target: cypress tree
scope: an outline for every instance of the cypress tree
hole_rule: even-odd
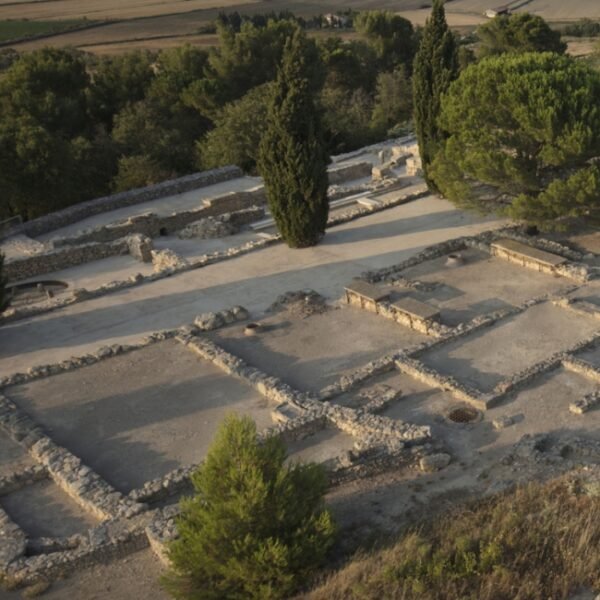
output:
[[[423,30],[420,45],[414,61],[413,84],[414,119],[425,179],[430,189],[437,189],[429,175],[429,167],[441,142],[445,139],[444,132],[440,128],[437,121],[440,110],[441,97],[447,90],[450,84],[458,75],[458,51],[454,36],[446,22],[443,0],[434,0],[431,14]]]
[[[329,210],[327,195],[328,182],[327,167],[329,160],[324,140],[320,116],[314,102],[310,66],[308,62],[308,42],[299,28],[287,41],[268,108],[267,126],[260,144],[258,166],[264,181],[269,207],[280,233],[288,246],[298,248],[316,245],[325,231]]]
[[[6,291],[6,286],[7,280],[4,274],[4,255],[0,252],[0,312],[4,311],[8,307],[9,303],[9,299],[8,295]]]

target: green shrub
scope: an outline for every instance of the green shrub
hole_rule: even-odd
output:
[[[287,466],[285,445],[275,436],[258,442],[256,428],[252,419],[229,416],[222,424],[204,463],[192,477],[196,495],[181,501],[182,513],[178,522],[180,538],[171,545],[169,555],[174,566],[164,579],[165,586],[176,599],[249,599],[264,600],[282,598],[294,592],[323,561],[333,542],[335,528],[330,514],[323,506],[326,478],[322,468],[313,464]]]

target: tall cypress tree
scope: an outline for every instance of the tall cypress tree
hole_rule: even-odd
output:
[[[320,115],[314,103],[310,66],[307,59],[308,42],[299,28],[287,41],[269,105],[267,119],[267,126],[260,144],[258,166],[264,181],[269,207],[284,241],[291,247],[299,248],[315,245],[325,232],[328,215],[327,189],[328,185],[327,166],[329,159],[324,141]]]
[[[459,69],[457,43],[446,22],[443,0],[434,0],[431,14],[423,30],[420,45],[414,61],[413,84],[414,122],[426,181],[431,190],[436,188],[429,175],[429,167],[440,143],[445,137],[437,122],[440,109],[441,96],[446,92],[450,84],[458,75]]]

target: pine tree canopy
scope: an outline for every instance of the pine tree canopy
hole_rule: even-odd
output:
[[[269,437],[259,442],[255,425],[252,419],[229,416],[222,424],[204,462],[192,478],[196,495],[181,502],[182,512],[177,524],[180,537],[172,544],[169,555],[174,567],[164,580],[165,585],[175,598],[184,600],[249,600],[273,600],[290,596],[323,561],[333,542],[335,530],[331,515],[322,505],[327,483],[323,468],[315,464],[286,464],[286,447],[278,437]]]
[[[528,221],[545,228],[563,228],[570,218],[597,214],[600,207],[600,169],[596,161],[600,154],[600,73],[569,57],[550,53],[524,53],[491,57],[467,68],[450,88],[443,101],[440,123],[449,136],[432,167],[432,176],[443,194],[461,206],[476,208],[484,212],[504,211],[511,217]]]

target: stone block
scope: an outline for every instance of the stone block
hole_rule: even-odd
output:
[[[372,167],[371,174],[373,180],[381,180],[387,178],[394,177],[395,175],[392,166],[392,164],[388,162],[381,165],[377,165]]]
[[[138,261],[146,263],[151,263],[153,259],[152,255],[153,245],[152,239],[146,236],[139,234],[134,234],[127,237],[127,242],[130,255]]]
[[[491,248],[492,254],[525,267],[544,272],[553,272],[557,267],[565,264],[567,259],[552,253],[532,247],[518,241],[510,239],[501,239],[491,243]]]
[[[448,466],[451,460],[451,455],[444,453],[439,453],[437,454],[433,454],[427,455],[421,458],[419,463],[420,469],[424,472],[435,472],[443,469]]]
[[[410,297],[405,297],[398,300],[391,305],[392,308],[401,313],[403,313],[409,316],[411,320],[430,321],[439,319],[440,313],[438,309],[430,305]]]
[[[577,414],[583,414],[591,410],[596,407],[600,406],[600,390],[587,395],[583,398],[574,402],[570,404],[569,409],[572,413]]]
[[[422,163],[420,157],[414,156],[406,159],[406,174],[409,176],[422,176],[423,171],[422,170]]]
[[[514,418],[509,416],[502,416],[492,421],[493,426],[495,430],[501,430],[506,428],[514,424]]]

